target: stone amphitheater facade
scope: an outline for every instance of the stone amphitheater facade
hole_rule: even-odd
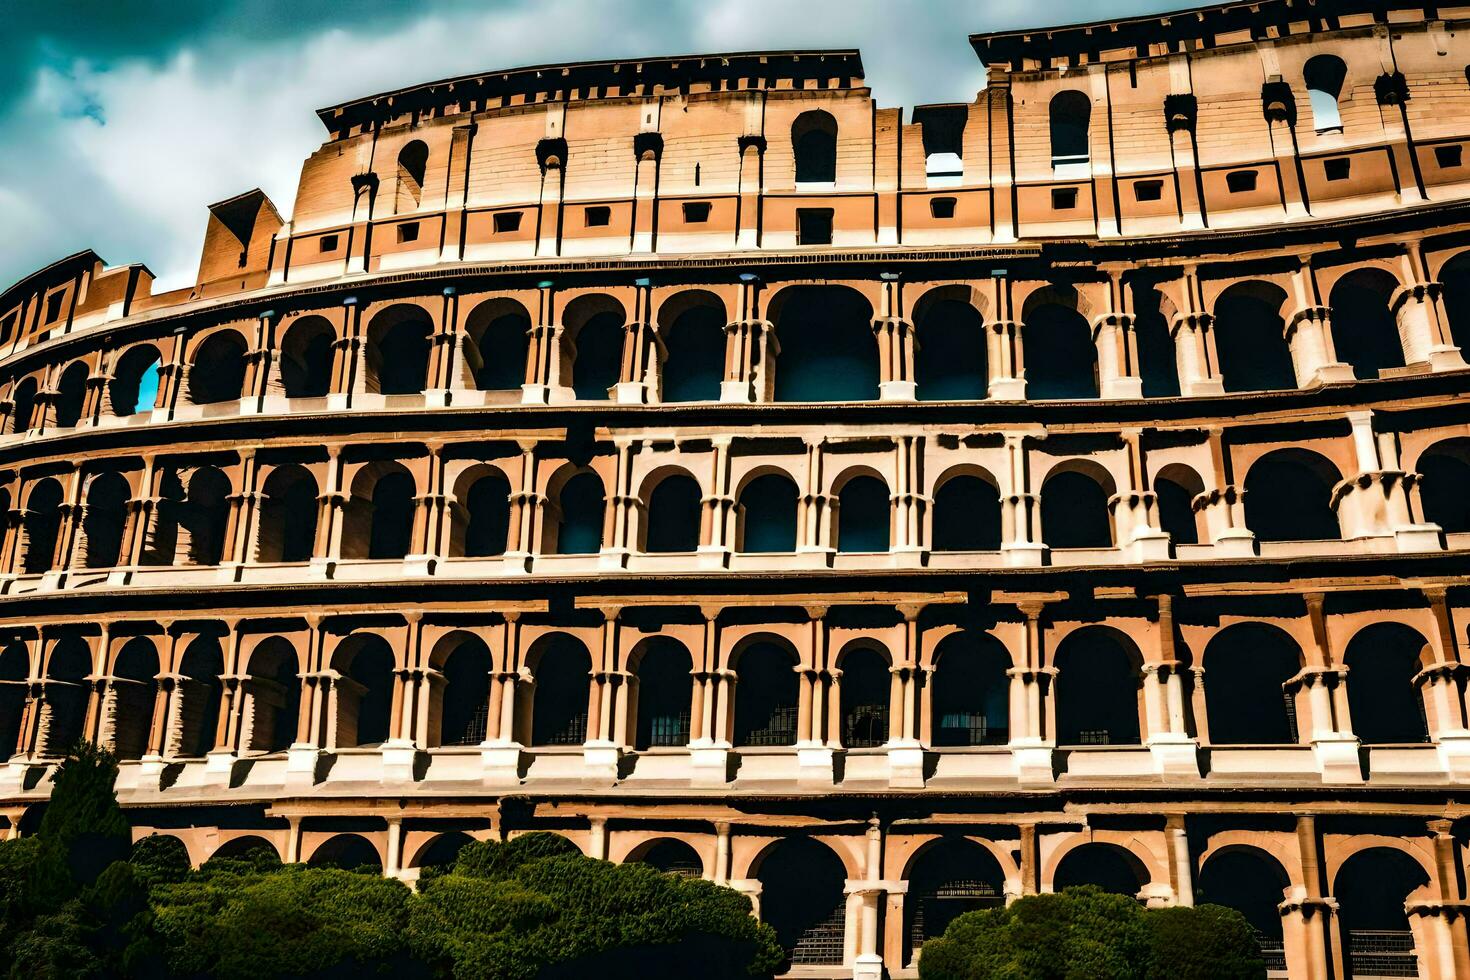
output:
[[[290,221],[258,189],[212,206],[196,284],[156,295],[145,266],[108,267],[91,251],[58,261],[0,294],[0,742],[0,816],[12,837],[32,828],[57,756],[81,736],[113,748],[134,832],[177,834],[197,862],[265,841],[289,861],[378,865],[408,882],[468,840],[549,828],[596,856],[707,877],[745,892],[792,952],[791,977],[916,976],[917,947],[959,912],[1090,880],[1157,906],[1211,901],[1239,907],[1257,930],[1273,976],[1470,978],[1466,928],[1470,482],[1470,7],[1380,0],[1259,0],[1158,17],[971,38],[989,81],[971,104],[879,109],[854,51],[746,53],[515,69],[427,84],[321,110],[329,138],[306,162]]]

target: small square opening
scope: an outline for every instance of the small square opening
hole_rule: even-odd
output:
[[[1462,145],[1447,145],[1434,148],[1435,161],[1442,170],[1462,167],[1463,149]]]
[[[1349,178],[1351,166],[1351,159],[1346,157],[1328,159],[1324,161],[1324,170],[1327,181],[1341,181]]]
[[[936,219],[949,219],[954,217],[955,213],[957,200],[953,197],[937,197],[930,200],[931,216]]]
[[[420,227],[417,222],[404,223],[397,226],[397,240],[399,244],[410,243],[417,241],[419,237]]]
[[[1255,169],[1230,172],[1226,176],[1227,187],[1230,193],[1242,193],[1254,191],[1257,187],[1258,173]]]
[[[319,252],[326,253],[335,251],[339,245],[339,237],[335,234],[321,236],[319,240]]]
[[[522,212],[516,211],[512,212],[501,212],[493,215],[493,231],[498,234],[518,231],[521,225],[522,217]]]
[[[682,204],[683,216],[685,223],[704,223],[708,221],[711,210],[711,202],[686,202]]]
[[[609,226],[611,210],[609,206],[593,206],[585,208],[585,227],[594,227]]]
[[[1071,210],[1076,209],[1078,193],[1076,187],[1066,187],[1062,188],[1053,188],[1051,192],[1052,210]]]
[[[797,209],[797,244],[802,245],[828,245],[832,243],[833,209]]]
[[[1148,202],[1162,200],[1163,180],[1142,180],[1134,183],[1135,200],[1139,202]]]

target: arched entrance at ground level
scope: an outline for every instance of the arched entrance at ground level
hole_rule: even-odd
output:
[[[458,831],[439,834],[420,851],[414,866],[420,868],[433,868],[444,869],[452,866],[462,849],[474,840],[470,835]]]
[[[1235,848],[1223,851],[1209,858],[1200,873],[1195,896],[1196,902],[1222,905],[1240,912],[1254,932],[1268,971],[1286,970],[1281,914],[1278,908],[1289,882],[1281,866],[1264,852],[1251,848]]]
[[[995,857],[981,845],[962,837],[937,841],[927,846],[915,860],[908,874],[908,890],[904,905],[908,941],[905,953],[910,964],[917,959],[919,950],[925,941],[942,935],[952,921],[963,913],[977,909],[1001,907],[1004,903],[1004,873]]]
[[[245,859],[273,864],[281,864],[279,853],[273,844],[261,836],[250,835],[234,838],[222,844],[209,856],[208,861],[219,860],[238,860]]]
[[[1300,671],[1303,656],[1296,642],[1280,628],[1264,623],[1239,623],[1222,630],[1206,645],[1203,660],[1209,743],[1214,744],[1295,744],[1298,739],[1294,694],[1282,686]]]
[[[1349,642],[1344,659],[1348,671],[1346,683],[1353,731],[1364,744],[1423,743],[1429,739],[1424,699],[1415,678],[1425,665],[1427,640],[1415,630],[1400,623],[1375,623],[1364,627]]]
[[[845,870],[842,863],[828,846],[807,838],[792,837],[775,844],[761,860],[757,876],[761,883],[761,918],[775,929],[779,943],[787,951],[792,966],[841,964],[844,956]]]
[[[346,870],[381,871],[382,865],[378,852],[365,838],[357,834],[343,833],[330,838],[316,849],[307,863],[314,867],[331,867]]]
[[[1138,701],[1140,657],[1127,639],[1109,627],[1085,627],[1070,634],[1063,640],[1056,653],[1056,736],[1058,745],[1137,745],[1140,741]]]
[[[1358,852],[1348,859],[1338,872],[1333,892],[1339,906],[1339,920],[1350,976],[1364,980],[1383,977],[1417,977],[1421,975],[1405,904],[1410,893],[1428,884],[1429,879],[1422,867],[1408,855],[1396,849],[1377,847]]]
[[[1149,879],[1142,864],[1136,856],[1116,845],[1101,843],[1088,843],[1080,846],[1067,853],[1058,864],[1053,877],[1053,891],[1059,892],[1069,887],[1084,885],[1094,885],[1107,892],[1135,898]]]
[[[936,668],[931,676],[933,721],[931,744],[937,747],[1005,744],[1009,738],[1009,679],[1007,672],[1012,663],[1009,653],[995,637],[985,632],[965,631],[943,638],[936,652]]]
[[[654,868],[661,872],[696,878],[703,875],[703,863],[695,849],[685,841],[674,839],[660,839],[649,844],[637,860]]]

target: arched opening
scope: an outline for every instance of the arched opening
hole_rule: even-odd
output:
[[[196,471],[189,480],[187,498],[179,516],[179,522],[187,528],[189,535],[188,559],[191,564],[209,566],[218,564],[222,559],[228,522],[229,500],[231,489],[228,478],[217,468],[205,467]]]
[[[936,651],[936,668],[932,678],[932,744],[936,747],[960,747],[1005,744],[1009,739],[1009,676],[1012,660],[1004,645],[989,633],[967,630],[944,637]]]
[[[389,739],[395,679],[395,657],[387,641],[374,634],[356,634],[343,641],[332,658],[332,668],[338,675],[333,682],[331,694],[335,707],[336,747],[379,745]]]
[[[412,140],[403,146],[398,155],[397,162],[397,196],[395,213],[402,213],[417,209],[422,196],[428,156],[428,146],[421,140]]]
[[[1079,846],[1068,852],[1060,861],[1053,877],[1053,892],[1059,892],[1067,888],[1092,884],[1106,892],[1135,898],[1147,882],[1140,863],[1135,856],[1115,845],[1100,843],[1087,843]]]
[[[257,554],[258,561],[265,563],[308,562],[314,553],[319,503],[317,483],[311,473],[303,466],[292,464],[274,467],[264,481]]]
[[[85,565],[89,568],[111,568],[117,565],[120,557],[131,492],[128,482],[119,473],[102,473],[92,479],[88,488],[85,511],[82,520],[85,548]]]
[[[1339,360],[1352,366],[1356,379],[1376,379],[1385,370],[1404,367],[1404,353],[1395,315],[1389,308],[1389,301],[1398,286],[1397,279],[1381,269],[1359,269],[1344,276],[1333,286],[1329,301],[1332,309],[1331,328],[1334,346]]]
[[[995,551],[1001,547],[1001,505],[998,491],[992,483],[978,476],[958,475],[944,481],[934,493],[932,546],[934,551]]]
[[[371,321],[367,334],[365,386],[368,392],[386,395],[405,395],[422,393],[427,387],[433,325],[428,313],[420,307],[400,303],[379,313]]]
[[[692,680],[692,662],[689,654],[682,644],[669,638],[654,638],[646,641],[636,668],[637,679],[635,747],[640,750],[661,746],[686,746],[690,739]]]
[[[155,407],[158,395],[160,358],[157,348],[148,344],[129,347],[117,360],[109,386],[109,394],[113,415],[124,417],[150,411]]]
[[[60,428],[73,428],[80,422],[85,409],[87,386],[90,370],[84,362],[77,361],[69,365],[62,373],[57,383],[55,410],[56,426]]]
[[[796,659],[790,651],[773,643],[763,642],[754,644],[741,653],[735,666],[737,673],[737,696],[735,702],[735,721],[734,742],[735,746],[789,746],[795,744],[798,694],[798,678],[795,671]]]
[[[779,344],[775,380],[775,400],[785,402],[862,401],[878,398],[879,369],[877,345],[872,328],[872,309],[858,292],[844,287],[797,286],[784,289],[776,296],[771,314]]]
[[[1170,535],[1171,542],[1176,545],[1192,545],[1200,543],[1200,519],[1195,510],[1194,502],[1204,491],[1203,482],[1195,471],[1185,466],[1176,464],[1167,467],[1152,481],[1161,529]]]
[[[244,684],[246,729],[241,740],[252,752],[283,752],[294,742],[297,732],[300,692],[296,652],[289,642],[281,637],[272,637],[260,642],[248,659],[248,676]]]
[[[953,920],[969,911],[1002,907],[1004,903],[1004,872],[995,857],[981,845],[963,838],[951,838],[934,842],[923,850],[915,860],[908,874],[908,890],[905,911],[909,964],[917,960],[919,951],[925,941],[942,936]]]
[[[220,845],[211,855],[208,861],[225,860],[262,860],[268,864],[277,865],[281,863],[278,851],[269,841],[259,836],[250,835],[233,838]]]
[[[1220,905],[1235,909],[1244,917],[1254,933],[1267,971],[1284,972],[1287,968],[1284,949],[1282,917],[1278,906],[1282,903],[1288,882],[1280,865],[1264,853],[1253,849],[1237,848],[1223,851],[1209,858],[1201,871],[1196,896],[1198,902]]]
[[[218,638],[201,636],[194,639],[185,650],[178,681],[179,703],[179,754],[185,757],[201,758],[215,748],[222,695],[223,657]]]
[[[14,434],[22,434],[30,430],[36,422],[35,406],[38,389],[37,383],[34,377],[28,377],[17,383],[14,389],[10,431]]]
[[[1135,282],[1130,285],[1134,308],[1133,330],[1137,348],[1139,370],[1143,395],[1148,398],[1163,397],[1176,397],[1181,394],[1177,356],[1164,308],[1164,298],[1157,288],[1145,283]]]
[[[345,517],[342,549],[343,557],[377,559],[400,559],[408,555],[412,542],[416,487],[413,476],[399,464],[391,462],[378,462],[364,467],[354,479]]]
[[[158,689],[159,658],[153,641],[144,637],[136,637],[129,640],[119,652],[109,682],[111,703],[108,709],[112,728],[112,746],[114,754],[121,760],[140,759],[148,750],[153,713]]]
[[[599,475],[590,471],[576,474],[566,481],[557,496],[560,516],[557,526],[555,553],[565,555],[594,554],[601,550],[605,502],[603,485]]]
[[[715,401],[719,399],[724,370],[726,340],[724,311],[720,306],[701,304],[686,309],[677,316],[664,334],[666,351],[662,375],[662,400],[666,402]]]
[[[1053,167],[1088,163],[1090,158],[1089,139],[1091,101],[1084,93],[1076,90],[1067,90],[1057,93],[1052,99],[1049,106],[1050,140]]]
[[[890,536],[890,495],[887,487],[879,478],[868,476],[856,476],[846,481],[838,494],[837,533],[837,551],[846,553],[863,552],[885,552],[889,550]]]
[[[577,330],[573,339],[575,350],[572,366],[572,386],[578,400],[608,400],[621,377],[624,324],[622,313],[609,310],[595,313]]]
[[[1318,454],[1305,450],[1283,449],[1271,452],[1260,458],[1250,467],[1245,480],[1244,511],[1247,526],[1259,541],[1336,540],[1342,536],[1332,501],[1333,487],[1342,479],[1333,464]]]
[[[56,480],[48,478],[41,481],[31,490],[23,521],[23,528],[25,532],[25,551],[23,568],[26,574],[38,574],[51,570],[54,565],[61,519],[62,489]]]
[[[198,348],[188,375],[190,397],[193,403],[203,405],[239,400],[242,396],[247,364],[246,358],[247,344],[243,337],[234,330],[222,330],[208,336]]]
[[[465,636],[458,640],[443,661],[441,669],[444,683],[438,694],[438,728],[437,744],[448,746],[478,745],[486,740],[488,728],[489,696],[489,682],[492,665],[491,653],[479,637]]]
[[[1027,311],[1022,329],[1023,349],[1026,353],[1024,370],[1027,397],[1031,399],[1089,399],[1098,397],[1096,350],[1090,325],[1078,311],[1053,302],[1045,302]]]
[[[1470,252],[1465,252],[1454,257],[1441,268],[1439,278],[1443,285],[1442,302],[1445,311],[1452,343],[1463,352],[1470,351]]]
[[[577,640],[564,634],[556,634],[546,639],[533,669],[535,679],[532,720],[532,745],[537,746],[582,745],[587,739],[590,657],[585,647]]]
[[[740,550],[746,553],[790,553],[796,550],[798,486],[785,474],[765,474],[753,480],[740,492],[738,510]]]
[[[466,331],[470,340],[464,350],[475,388],[484,391],[519,391],[525,382],[531,324],[529,316],[520,305],[492,299],[477,306],[466,321]]]
[[[1266,623],[1238,623],[1225,628],[1213,637],[1205,649],[1203,661],[1209,740],[1212,744],[1294,744],[1299,740],[1294,695],[1283,686],[1300,671],[1303,660],[1299,645],[1281,629]]]
[[[1092,475],[1074,470],[1063,470],[1049,475],[1043,484],[1041,496],[1041,525],[1045,544],[1054,549],[1081,548],[1099,549],[1113,547],[1112,519],[1109,510],[1109,492]]]
[[[787,952],[791,966],[840,964],[843,960],[846,874],[843,864],[829,847],[808,838],[789,837],[773,845],[760,862],[757,878],[761,883],[761,918],[775,929],[778,941]]]
[[[330,392],[334,365],[335,330],[323,316],[307,316],[296,321],[287,329],[280,346],[280,360],[281,384],[287,398],[322,398]]]
[[[1423,868],[1408,855],[1396,849],[1374,847],[1358,852],[1347,859],[1338,872],[1332,895],[1338,900],[1341,932],[1347,955],[1350,976],[1361,979],[1422,976],[1405,905],[1409,895],[1430,882]]]
[[[1062,642],[1056,654],[1056,713],[1057,741],[1059,745],[1134,745],[1140,742],[1138,701],[1140,657],[1123,636],[1106,627],[1091,626],[1072,632]]]
[[[29,687],[30,667],[29,652],[25,642],[13,641],[0,648],[0,761],[8,760],[18,748],[23,713]]]
[[[698,854],[691,845],[681,840],[673,839],[663,839],[654,842],[646,849],[640,859],[641,863],[648,865],[663,873],[693,878],[701,877],[703,873],[703,863]]]
[[[1288,296],[1278,286],[1262,282],[1245,282],[1228,287],[1216,300],[1214,313],[1216,346],[1223,389],[1228,392],[1290,389],[1296,387],[1296,377],[1281,310]]]
[[[1303,77],[1308,93],[1314,129],[1319,132],[1343,127],[1338,101],[1346,78],[1346,66],[1342,59],[1332,55],[1318,55],[1308,60],[1303,67]]]
[[[454,864],[461,850],[475,839],[463,832],[448,832],[436,836],[420,853],[415,866],[422,869],[428,868],[447,869]]]
[[[1423,743],[1429,739],[1424,699],[1415,678],[1430,658],[1425,657],[1427,642],[1419,632],[1403,624],[1386,622],[1370,624],[1354,635],[1346,650],[1347,688],[1350,715],[1354,732],[1363,744],[1390,744]]]
[[[464,504],[466,516],[462,553],[468,557],[503,555],[507,547],[510,518],[510,500],[511,488],[508,480],[499,471],[493,471],[473,481],[465,494]]]
[[[917,398],[929,401],[984,399],[988,393],[988,365],[985,326],[979,311],[969,303],[951,299],[939,299],[925,309],[916,324],[915,375]]]
[[[1470,531],[1470,493],[1465,492],[1470,486],[1470,442],[1457,441],[1432,447],[1420,456],[1416,466],[1419,476],[1418,485],[1424,520],[1436,524],[1449,534]]]
[[[840,697],[842,745],[847,748],[880,747],[888,741],[889,719],[890,672],[887,660],[875,650],[866,647],[849,650],[841,659]]]
[[[834,183],[836,178],[837,125],[833,116],[822,110],[812,110],[800,114],[792,124],[791,135],[794,157],[795,179],[797,183]]]
[[[675,474],[661,479],[650,495],[647,512],[646,551],[654,553],[687,553],[696,551],[700,542],[701,526],[702,492],[700,486],[691,476]]]
[[[92,672],[92,657],[88,644],[78,636],[68,636],[55,641],[48,660],[45,678],[41,754],[46,757],[61,757],[82,738],[89,691],[88,677]]]
[[[376,849],[364,837],[354,834],[337,834],[323,843],[315,850],[307,863],[313,867],[337,868],[342,870],[380,873],[382,869],[381,860]]]

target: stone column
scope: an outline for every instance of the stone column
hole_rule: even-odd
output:
[[[529,339],[527,382],[522,386],[522,402],[526,404],[558,404],[575,401],[574,393],[564,377],[564,330],[556,304],[553,281],[545,280],[538,283],[537,315],[530,330]]]
[[[901,657],[892,668],[893,685],[890,700],[890,725],[887,752],[889,763],[889,784],[893,787],[918,788],[924,785],[924,745],[927,733],[921,729],[916,692],[919,682],[918,658],[921,648],[921,630],[919,619],[924,607],[922,603],[900,605],[897,610],[903,618],[904,641]]]
[[[799,780],[829,786],[832,782],[834,749],[827,735],[832,721],[830,707],[823,685],[823,674],[833,673],[827,662],[827,606],[811,606],[806,608],[809,628],[809,661],[798,666],[802,682],[800,690],[797,751]]]
[[[1007,461],[1005,482],[1001,488],[1002,552],[1006,564],[1014,566],[1039,566],[1045,563],[1048,550],[1041,538],[1039,496],[1031,491],[1029,476],[1029,459],[1024,435],[1017,433],[1005,433],[1005,446]]]
[[[410,553],[404,557],[404,572],[411,575],[433,575],[446,555],[443,544],[451,501],[446,493],[443,444],[431,441],[426,443],[427,461],[426,476],[422,494],[416,495]]]
[[[347,296],[342,301],[343,308],[342,327],[337,338],[333,341],[334,357],[333,385],[327,396],[329,409],[340,410],[351,407],[354,395],[363,391],[365,384],[365,343],[361,333],[361,310],[356,296]]]
[[[626,569],[630,557],[637,546],[643,515],[643,504],[636,494],[633,485],[633,456],[641,447],[641,441],[619,437],[614,440],[617,455],[613,487],[607,498],[603,544],[599,554],[599,566],[606,569]]]
[[[1159,526],[1157,499],[1149,484],[1141,442],[1141,430],[1128,427],[1119,434],[1125,450],[1128,468],[1128,485],[1108,501],[1116,530],[1118,548],[1136,562],[1167,560],[1170,556],[1170,537]]]
[[[326,449],[328,456],[327,469],[323,487],[318,499],[319,507],[317,526],[317,538],[310,563],[313,573],[320,577],[331,578],[341,557],[346,496],[342,488],[343,473],[340,446],[328,445]]]
[[[523,670],[521,658],[520,612],[511,610],[503,613],[502,645],[497,657],[496,670],[492,682],[486,740],[480,746],[483,778],[490,783],[519,783],[522,748],[517,728],[518,712],[518,687],[528,680],[528,673]]]
[[[287,784],[309,785],[315,782],[317,765],[323,749],[328,743],[325,737],[326,726],[333,723],[326,701],[330,682],[329,671],[324,670],[325,627],[323,619],[318,615],[313,614],[305,617],[308,628],[307,654],[300,675],[300,704],[298,710],[298,726],[296,739],[287,750]]]
[[[518,485],[512,489],[505,556],[504,561],[522,571],[530,571],[534,555],[539,549],[539,541],[545,498],[537,489],[536,441],[522,440],[517,443],[521,451],[521,461]]]
[[[1353,380],[1354,376],[1351,366],[1338,361],[1331,331],[1331,310],[1318,290],[1314,272],[1309,263],[1304,262],[1293,275],[1292,286],[1293,296],[1288,302],[1294,304],[1285,326],[1285,336],[1289,346],[1299,387],[1308,388],[1327,383]]]
[[[915,365],[916,343],[914,325],[906,315],[899,273],[886,272],[879,275],[881,283],[878,309],[872,323],[877,343],[880,373],[879,396],[881,401],[914,401],[916,396]]]
[[[890,550],[902,564],[918,566],[929,549],[925,533],[932,501],[923,492],[925,481],[923,468],[925,451],[925,437],[921,435],[899,435],[894,438],[896,480],[892,495],[892,540]]]
[[[433,327],[427,384],[425,392],[425,405],[449,405],[453,403],[454,392],[459,386],[459,361],[463,336],[459,313],[458,290],[453,286],[446,286],[440,291],[443,298],[441,313]]]
[[[657,369],[660,359],[657,355],[657,347],[661,342],[653,325],[651,280],[645,278],[635,279],[635,292],[634,307],[625,325],[620,374],[613,392],[614,401],[621,404],[646,404],[659,402],[660,387]]]
[[[798,529],[797,552],[819,556],[820,563],[830,567],[836,551],[835,543],[837,499],[824,491],[824,437],[810,437],[805,440],[806,448],[805,484],[798,508]]]
[[[708,494],[702,499],[701,535],[698,550],[700,568],[728,568],[736,545],[735,507],[736,500],[732,492],[730,465],[730,450],[733,439],[726,434],[711,437],[711,470]]]
[[[1346,693],[1346,668],[1331,662],[1323,593],[1312,593],[1304,596],[1313,633],[1313,645],[1307,650],[1306,665],[1285,687],[1289,691],[1304,689],[1307,695],[1310,723],[1310,739],[1324,783],[1361,783],[1363,779],[1359,757],[1359,741],[1352,730]]]
[[[720,643],[720,606],[702,606],[701,611],[704,620],[703,643],[698,657],[691,710],[691,780],[698,784],[724,784],[729,779],[730,728],[730,699],[735,687],[733,673],[725,668]]]
[[[766,147],[766,138],[759,133],[763,125],[764,100],[751,99],[746,105],[746,134],[738,137],[739,165],[735,247],[742,250],[760,248],[762,227],[761,214],[761,197],[763,190],[763,157]]]
[[[1155,654],[1157,658],[1144,663],[1143,689],[1147,727],[1145,742],[1152,754],[1156,771],[1170,777],[1191,779],[1200,777],[1197,741],[1187,732],[1183,707],[1182,686],[1179,675],[1182,666],[1177,656],[1172,596],[1165,594],[1157,597],[1159,646]]]
[[[1344,976],[1341,944],[1336,921],[1337,902],[1323,891],[1319,843],[1313,815],[1299,815],[1296,820],[1296,836],[1303,881],[1291,883],[1287,898],[1277,907],[1283,919],[1283,936],[1289,976],[1305,980],[1339,980]]]
[[[616,780],[623,748],[615,728],[618,715],[615,699],[622,673],[620,659],[620,607],[604,607],[599,610],[603,618],[601,648],[593,664],[594,682],[590,688],[587,739],[583,749],[584,768],[589,777]]]
[[[859,897],[860,905],[856,942],[849,944],[855,947],[856,954],[853,960],[853,980],[883,980],[884,972],[879,925],[879,907],[885,892],[882,867],[883,831],[875,816],[869,822],[866,835],[864,880],[847,883],[847,893]]]
[[[1055,738],[1049,719],[1048,694],[1054,679],[1055,669],[1045,666],[1045,628],[1041,618],[1046,606],[1043,601],[1025,600],[1016,605],[1025,618],[1024,646],[1016,666],[1006,671],[1010,679],[1010,738],[1008,744],[1017,776],[1022,783],[1047,785],[1054,782],[1053,757]]]
[[[1334,488],[1333,501],[1344,539],[1392,537],[1399,552],[1440,551],[1441,547],[1439,526],[1414,522],[1410,497],[1417,475],[1404,472],[1399,466],[1397,441],[1394,432],[1375,432],[1373,411],[1365,410],[1346,413],[1351,427],[1359,471]]]

